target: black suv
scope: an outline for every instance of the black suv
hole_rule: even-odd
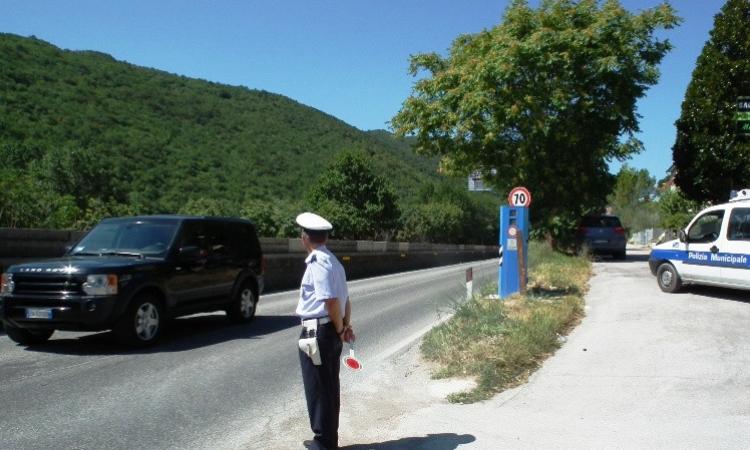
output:
[[[3,275],[0,296],[0,317],[9,337],[20,344],[29,345],[47,341],[56,329],[93,331],[112,329],[120,340],[132,345],[147,345],[156,342],[164,327],[165,319],[201,312],[225,310],[230,320],[237,322],[249,321],[254,317],[259,296],[263,289],[263,256],[254,226],[250,221],[239,219],[164,215],[105,219],[74,244],[63,258],[10,266]]]

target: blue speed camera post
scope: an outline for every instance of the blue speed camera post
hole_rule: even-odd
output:
[[[520,292],[524,292],[527,280],[527,255],[529,232],[529,206],[531,202],[531,196],[526,188],[514,188],[509,195],[509,206],[502,206],[500,210],[499,236],[500,254],[500,262],[498,284],[498,294],[501,299]]]

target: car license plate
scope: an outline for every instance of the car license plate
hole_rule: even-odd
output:
[[[597,244],[604,244],[608,242],[607,240],[600,239],[598,240],[594,240],[594,243]]]
[[[26,308],[26,319],[44,319],[48,320],[52,319],[52,309],[48,308]]]

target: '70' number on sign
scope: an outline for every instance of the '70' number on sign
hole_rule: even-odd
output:
[[[510,192],[508,200],[511,206],[522,207],[526,207],[530,205],[531,201],[531,195],[529,191],[525,188],[519,187],[521,188],[515,188]]]

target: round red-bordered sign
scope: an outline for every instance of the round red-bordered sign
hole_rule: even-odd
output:
[[[359,371],[363,368],[361,363],[355,356],[353,347],[350,343],[349,350],[349,355],[343,357],[342,362],[344,366],[353,371]]]
[[[524,187],[514,187],[510,192],[508,196],[508,202],[510,206],[519,207],[529,207],[532,201],[532,197],[528,189]]]

